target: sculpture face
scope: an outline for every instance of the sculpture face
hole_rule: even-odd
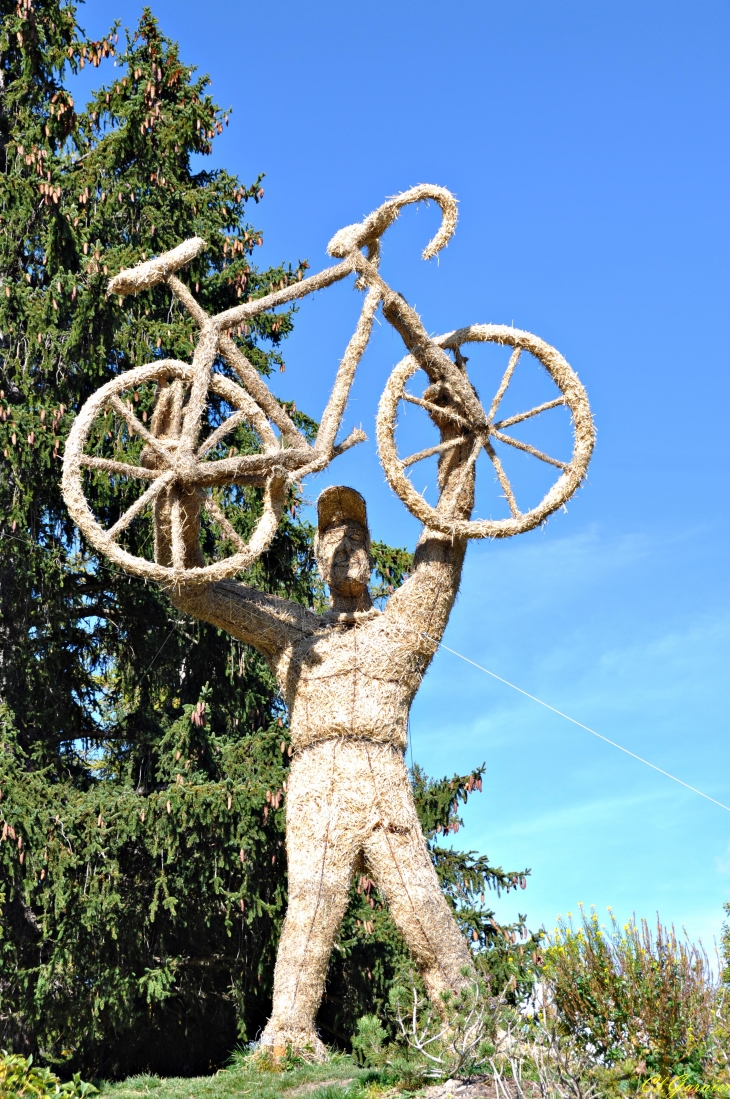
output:
[[[328,585],[333,596],[351,598],[359,596],[366,590],[371,570],[371,563],[369,551],[369,534],[366,528],[356,521],[349,520],[325,530],[318,538],[316,556],[322,578]]]

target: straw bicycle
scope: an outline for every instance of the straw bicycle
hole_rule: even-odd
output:
[[[499,325],[473,325],[439,337],[430,337],[414,309],[384,281],[379,270],[381,237],[406,205],[431,199],[441,207],[442,221],[437,234],[422,253],[425,260],[436,255],[452,236],[456,223],[456,202],[449,190],[424,184],[387,201],[362,222],[338,231],[327,251],[340,262],[306,279],[210,317],[176,274],[208,246],[196,237],[160,256],[120,273],[109,282],[109,293],[124,296],[164,283],[200,327],[192,363],[166,358],[129,370],[102,386],[83,406],[74,423],[65,449],[62,488],[70,513],[88,540],[110,559],[136,575],[166,583],[196,584],[229,577],[251,566],[272,542],[285,505],[288,486],[324,469],[335,457],[367,437],[360,428],[336,442],[352,383],[369,341],[377,308],[402,337],[409,354],[393,369],[380,401],[376,429],[380,459],[389,484],[412,513],[430,528],[461,537],[503,537],[521,533],[540,524],[575,492],[585,474],[595,439],[587,395],[575,372],[555,349],[530,333]],[[255,316],[324,289],[352,274],[365,295],[357,324],[341,362],[314,441],[309,442],[230,334]],[[489,457],[510,510],[510,518],[456,520],[430,506],[408,478],[416,464],[463,443],[469,449],[464,471],[472,467],[483,450]],[[162,565],[122,546],[123,533],[166,493],[172,501],[172,565]],[[521,512],[494,443],[517,449],[561,472],[537,506]],[[563,405],[571,414],[573,434],[572,458],[565,463],[510,435],[509,428]],[[524,352],[534,356],[558,388],[559,396],[510,417],[497,418],[501,402]],[[460,428],[457,437],[400,458],[396,428],[401,411],[416,404],[434,417],[449,415]],[[489,408],[482,403],[468,375],[462,347],[473,342],[504,344],[514,349]],[[113,525],[105,527],[89,506],[84,481],[87,472],[148,485]],[[184,496],[196,491],[218,545],[217,559],[200,567],[186,568],[181,523]],[[263,506],[245,534],[232,522],[219,490],[233,486],[263,488]],[[420,370],[431,387],[443,387],[456,398],[460,412],[450,411],[407,388]],[[149,426],[134,408],[141,389],[155,385],[154,409]],[[246,454],[233,444],[242,429],[246,434]],[[111,458],[105,439],[117,441]],[[222,361],[229,371],[215,368]]]

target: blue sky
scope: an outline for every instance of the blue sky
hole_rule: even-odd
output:
[[[182,57],[211,75],[215,99],[234,114],[211,159],[249,181],[264,170],[266,196],[251,218],[264,232],[263,261],[307,259],[319,270],[331,234],[374,209],[385,197],[422,181],[448,186],[461,201],[458,234],[437,262],[423,264],[418,255],[438,223],[434,209],[408,210],[385,239],[384,276],[417,307],[431,333],[478,322],[515,323],[559,347],[587,387],[597,423],[598,443],[586,486],[544,529],[499,543],[473,543],[445,643],[730,805],[728,517],[728,350],[723,336],[728,295],[728,50],[730,6],[635,0],[599,5],[564,0],[438,4],[432,2],[260,4],[158,0],[152,7],[165,33],[181,42]],[[484,793],[469,804],[460,838],[507,868],[533,868],[527,892],[497,902],[503,917],[521,908],[535,927],[586,903],[683,925],[710,948],[730,896],[730,816],[442,651],[414,704],[411,723],[415,758],[437,775],[487,761]],[[399,337],[384,324],[376,332],[354,388],[344,426],[363,425],[371,441],[342,458],[306,490],[311,501],[327,483],[351,483],[366,493],[374,536],[412,547],[419,528],[385,484],[373,443],[376,403],[391,367],[404,354]],[[343,284],[302,305],[276,391],[318,417],[357,313],[358,295]],[[94,0],[81,9],[81,24],[100,34],[115,17],[132,27],[142,6],[128,0]],[[478,385],[493,386],[489,358],[475,353],[470,366]],[[82,85],[111,79],[111,67],[83,74]]]

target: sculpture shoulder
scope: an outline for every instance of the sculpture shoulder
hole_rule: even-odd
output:
[[[376,608],[353,615],[325,615],[320,618],[311,633],[302,633],[292,646],[291,655],[292,662],[308,669],[310,674],[325,676],[357,669],[376,671],[385,675],[389,668],[397,675],[403,662],[417,646],[417,638],[413,636],[414,631],[406,628]]]

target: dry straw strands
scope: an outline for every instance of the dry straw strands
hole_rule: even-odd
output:
[[[384,293],[393,295],[378,276],[379,238],[406,204],[430,198],[439,203],[444,216],[438,233],[427,247],[423,257],[433,256],[449,239],[456,224],[456,200],[443,188],[422,185],[390,200],[358,226],[352,226],[338,234],[329,247],[337,254],[347,255],[344,262],[308,279],[210,318],[175,273],[208,247],[202,238],[193,238],[159,257],[119,273],[110,281],[108,293],[131,294],[165,282],[193,317],[201,329],[191,368],[167,359],[130,371],[105,386],[85,404],[71,431],[64,460],[63,489],[69,510],[83,533],[102,552],[136,575],[164,582],[202,583],[232,575],[248,567],[269,545],[279,519],[285,486],[324,469],[335,456],[366,438],[358,428],[339,444],[335,443],[354,376],[370,338],[375,313]],[[227,332],[262,311],[281,306],[331,284],[356,271],[361,275],[361,284],[369,287],[356,328],[340,364],[315,444],[310,445]],[[173,551],[169,565],[136,557],[118,545],[118,538],[149,506],[156,507],[165,493],[177,497],[196,489],[235,483],[266,486],[264,513],[248,545],[242,542],[228,519],[209,495],[205,507],[224,539],[235,546],[237,553],[212,563],[181,567],[182,555]],[[105,531],[92,514],[83,491],[82,470],[89,467],[114,475],[154,481],[111,529]],[[185,382],[186,393],[176,432],[158,440],[156,421],[149,431],[120,396],[150,380],[158,382],[159,401],[169,381]],[[143,440],[156,461],[141,465],[84,453],[97,419],[111,409],[126,423],[129,433]],[[211,459],[207,456],[244,419],[262,440],[260,454]],[[236,411],[201,444],[199,438],[211,392],[224,397]],[[221,391],[221,375],[212,369],[220,353],[243,383],[239,393],[225,377],[226,394]],[[367,247],[367,260],[358,250]],[[271,424],[281,433],[278,441]]]
[[[585,389],[560,353],[533,335],[503,326],[477,325],[432,340],[415,311],[383,281],[378,271],[380,238],[406,205],[425,200],[436,201],[443,212],[441,227],[422,255],[429,259],[445,246],[456,228],[456,199],[444,188],[422,184],[387,201],[362,222],[339,230],[327,248],[344,262],[307,279],[209,318],[174,273],[207,247],[202,238],[194,238],[163,255],[117,275],[110,283],[109,293],[133,293],[165,281],[202,328],[189,381],[189,393],[177,443],[158,457],[174,475],[150,489],[111,531],[104,532],[87,507],[79,474],[84,465],[92,464],[83,453],[93,421],[84,408],[70,437],[63,483],[72,514],[91,541],[105,553],[129,523],[171,485],[183,486],[240,483],[265,484],[268,476],[284,477],[288,484],[325,468],[336,455],[366,438],[358,428],[339,444],[335,443],[354,376],[368,343],[377,305],[402,336],[411,354],[394,368],[379,405],[377,430],[380,458],[389,483],[415,516],[434,529],[467,537],[505,537],[531,529],[567,501],[584,477],[594,444],[594,431]],[[342,359],[314,447],[310,445],[226,331],[262,311],[289,303],[353,273],[367,292],[357,327]],[[419,366],[433,383],[445,384],[462,406],[463,437],[473,447],[468,461],[472,466],[483,448],[490,458],[511,513],[509,520],[471,519],[457,526],[442,509],[431,508],[413,487],[405,472],[408,467],[457,443],[453,439],[399,460],[394,437],[400,401],[425,404],[404,388]],[[243,392],[233,405],[241,415],[230,418],[229,431],[242,420],[246,400],[252,406],[248,420],[263,442],[261,455],[205,461],[213,442],[194,452],[210,391],[217,387],[212,366],[218,353],[223,356],[241,380]],[[560,389],[563,396],[507,421],[494,422],[494,415],[523,349],[534,354]],[[575,430],[571,462],[560,461],[505,433],[504,429],[561,403],[570,409]],[[537,506],[522,513],[493,444],[496,439],[560,470],[560,477]],[[473,341],[507,343],[516,349],[488,414],[464,371],[460,346]],[[235,574],[268,546],[273,512],[269,510],[251,551],[243,551],[237,543],[240,552],[214,565],[198,567],[184,579],[193,583]],[[124,376],[127,383],[90,402],[98,414],[110,406],[127,420],[129,429],[152,445],[139,424],[118,404],[119,391],[138,383],[134,371]],[[115,548],[109,554],[136,574],[161,579],[158,567]],[[95,458],[92,465],[107,472],[145,478],[149,473],[122,471],[121,462]],[[232,528],[218,510],[219,528],[230,535]],[[165,578],[182,581],[174,565]],[[278,444],[267,419],[281,434]],[[226,432],[220,432],[214,442],[222,442]],[[445,352],[455,352],[456,364]]]
[[[293,758],[287,798],[288,910],[276,966],[273,1013],[261,1041],[280,1055],[288,1046],[323,1053],[314,1025],[330,954],[345,907],[353,873],[366,871],[376,882],[412,952],[432,997],[462,986],[472,957],[442,894],[419,825],[403,757],[410,706],[444,632],[459,586],[467,538],[512,535],[536,525],[569,497],[583,478],[593,447],[593,427],[585,391],[572,370],[556,350],[530,334],[498,326],[473,326],[433,340],[410,305],[379,274],[380,238],[406,204],[433,199],[442,211],[441,227],[422,255],[429,259],[450,240],[456,224],[456,200],[443,188],[422,184],[388,201],[361,223],[338,231],[328,252],[343,261],[310,278],[210,317],[174,273],[206,246],[197,238],[112,280],[109,291],[123,295],[165,281],[201,329],[192,365],[165,359],[133,370],[105,385],[83,407],[70,434],[64,462],[63,491],[72,515],[87,538],[123,568],[167,585],[174,606],[257,648],[271,666],[289,710]],[[334,610],[320,617],[300,605],[252,589],[229,578],[252,564],[274,537],[289,486],[365,437],[358,429],[336,444],[351,385],[369,340],[378,306],[403,338],[409,354],[395,367],[380,403],[377,430],[381,460],[390,485],[425,526],[417,547],[412,574],[381,612],[370,605],[366,587],[369,565],[364,500],[355,520],[348,566],[360,555],[363,594],[357,607],[338,591],[332,569],[340,528],[334,521],[315,545],[321,570],[333,592]],[[365,294],[359,320],[340,363],[314,446],[310,445],[227,332],[259,313],[297,300],[352,274]],[[522,514],[492,441],[520,449],[561,472],[558,480],[535,510]],[[103,530],[87,504],[81,478],[85,468],[141,480],[145,490],[110,530]],[[569,407],[576,433],[571,461],[564,463],[505,433],[509,428],[560,404]],[[558,387],[561,395],[519,415],[497,420],[498,408],[524,350],[536,356]],[[506,343],[514,349],[494,400],[486,411],[467,375],[461,345],[475,341]],[[231,484],[264,486],[264,511],[246,543],[210,491]],[[144,444],[139,461],[128,462],[85,453],[97,421],[111,412]],[[510,520],[472,520],[476,460],[483,448],[489,455],[511,511]],[[400,402],[421,406],[439,431],[440,442],[401,461],[394,440]],[[129,524],[149,506],[155,525],[155,562],[133,557],[118,541]],[[404,471],[427,456],[438,456],[439,503],[432,509],[413,488]],[[199,541],[202,511],[235,553],[206,566]],[[258,453],[216,458],[227,434],[245,422],[260,440]],[[127,392],[151,381],[157,384],[156,406],[149,429],[122,398]],[[211,393],[230,407],[228,418],[205,437],[203,430]],[[420,367],[430,383],[421,397],[408,392],[405,385]],[[213,369],[219,354],[231,365],[240,385]]]
[[[208,247],[206,241],[198,237],[189,239],[173,249],[158,257],[121,272],[109,281],[107,296],[115,294],[121,296],[138,293],[166,281],[171,274],[185,266]]]
[[[120,394],[154,380],[164,394],[168,382],[183,381],[191,388],[194,381],[193,366],[174,360],[162,360],[132,370],[106,384],[86,402],[73,425],[66,447],[62,479],[62,489],[69,512],[83,534],[110,559],[130,572],[159,582],[181,582],[179,569],[136,557],[119,545],[117,540],[129,524],[162,494],[171,491],[175,485],[188,491],[195,486],[209,487],[230,482],[245,475],[266,484],[264,511],[246,550],[211,565],[185,569],[185,583],[197,583],[218,579],[249,567],[268,546],[276,531],[284,503],[283,474],[276,475],[282,452],[261,411],[242,389],[220,374],[213,374],[210,383],[213,391],[229,403],[257,431],[265,446],[263,453],[215,462],[195,462],[187,455],[180,455],[179,437],[155,436],[154,418],[149,431],[129,406],[120,400]],[[81,472],[84,467],[151,481],[150,486],[110,530],[103,529],[89,507],[83,491]],[[114,409],[147,445],[146,450],[155,455],[155,465],[133,465],[85,455],[84,447],[96,418],[107,407]]]
[[[434,200],[442,210],[442,223],[437,233],[422,252],[422,259],[427,260],[433,258],[448,242],[455,231],[457,219],[457,201],[447,189],[428,184],[421,184],[388,200],[362,222],[340,229],[328,244],[327,252],[334,257],[347,257],[354,262],[360,249],[367,246],[372,250],[369,260],[374,260],[379,249],[379,241],[384,232],[397,218],[405,206],[423,201]]]
[[[462,441],[474,447],[472,460],[476,461],[480,449],[484,448],[491,460],[511,512],[511,518],[494,520],[458,520],[429,505],[413,486],[405,472],[408,467],[453,445],[453,440],[402,459],[398,456],[395,437],[398,412],[401,400],[428,408],[428,403],[409,394],[405,387],[421,365],[433,378],[433,372],[414,354],[406,356],[393,370],[380,400],[376,431],[381,463],[390,485],[412,513],[431,528],[462,537],[508,537],[535,528],[570,498],[583,480],[593,450],[595,433],[586,391],[573,370],[557,350],[530,333],[500,325],[474,325],[433,339],[435,346],[460,352],[462,345],[474,342],[494,342],[515,348],[488,414],[481,407],[478,420],[471,417],[471,408],[455,421],[461,428]],[[561,470],[561,475],[537,506],[524,513],[520,512],[510,484],[492,444],[492,438],[511,446]],[[538,360],[561,391],[561,396],[517,415],[495,422],[495,416],[523,349],[527,350]],[[569,463],[562,462],[507,434],[502,430],[562,404],[570,410],[574,432],[573,453]],[[458,367],[453,364],[446,377],[449,384]]]
[[[466,543],[427,529],[419,541],[411,577],[391,598],[383,613],[373,607],[316,615],[304,608],[231,581],[178,589],[170,593],[177,608],[205,620],[260,650],[273,670],[289,710],[293,760],[287,795],[287,838],[290,902],[277,962],[273,1014],[261,1041],[282,1054],[287,1045],[322,1052],[314,1027],[329,955],[338,929],[353,873],[365,870],[378,885],[412,951],[432,995],[459,987],[472,958],[439,888],[414,807],[403,756],[409,709],[446,625],[458,589]],[[458,518],[468,518],[473,502],[473,467],[468,467],[468,446],[452,446],[441,458],[439,476],[442,504]],[[191,563],[198,543],[193,508],[180,520]],[[439,406],[441,436],[447,440],[456,431],[449,414],[461,415],[458,401]],[[172,513],[159,510],[159,552],[170,553]],[[323,504],[319,523],[338,525],[341,515]],[[364,505],[349,512],[363,528]]]
[[[277,957],[272,1015],[261,1042],[284,1054],[287,1044],[299,1050],[309,1045],[321,1053],[321,1045],[313,1031],[313,1021],[321,1000],[329,957],[345,910],[354,870],[364,868],[374,878],[435,1002],[440,992],[460,987],[464,967],[471,968],[471,955],[442,894],[415,809],[402,752],[387,744],[331,738],[295,755],[288,780],[287,833],[289,903]]]

